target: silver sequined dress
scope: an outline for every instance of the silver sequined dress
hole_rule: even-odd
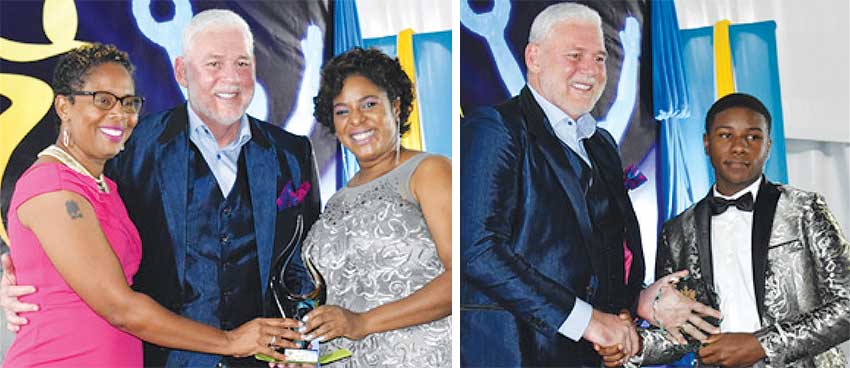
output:
[[[363,312],[411,295],[444,271],[420,207],[410,192],[410,176],[427,154],[418,154],[382,176],[360,186],[342,188],[330,198],[323,213],[308,234],[303,251],[315,264],[327,283],[327,305],[337,305],[355,312]],[[371,335],[357,342],[341,337],[322,345],[322,355],[340,348],[347,348],[353,352],[353,357],[331,365],[331,367],[451,367],[451,337],[450,316],[430,323]]]

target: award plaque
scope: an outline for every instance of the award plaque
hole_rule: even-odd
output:
[[[303,218],[299,214],[297,221],[294,234],[282,253],[278,256],[273,265],[269,288],[274,306],[271,310],[271,317],[290,318],[301,321],[310,311],[326,302],[326,286],[323,278],[310,259],[304,257],[303,262],[308,278],[299,275],[292,261],[301,256],[299,251],[303,230]],[[287,363],[298,363],[317,364],[319,359],[319,339],[311,341],[294,341],[299,347],[298,349],[286,348],[283,353],[289,358]],[[259,359],[268,361],[265,356],[256,356]]]

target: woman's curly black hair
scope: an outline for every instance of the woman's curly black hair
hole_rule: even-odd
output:
[[[365,49],[356,47],[330,60],[323,68],[318,95],[314,99],[314,116],[319,123],[329,128],[331,132],[335,132],[333,121],[333,99],[341,92],[345,79],[353,75],[359,75],[364,77],[386,92],[391,103],[397,99],[401,102],[399,116],[402,123],[399,134],[402,135],[410,129],[410,125],[407,120],[411,110],[414,97],[412,83],[401,67],[397,59],[393,59],[379,50],[373,48]]]
[[[132,77],[133,75],[134,67],[130,61],[127,53],[110,44],[93,43],[91,44],[82,46],[72,50],[61,56],[54,70],[52,84],[53,89],[55,94],[68,96],[69,100],[74,103],[74,96],[70,94],[75,91],[79,91],[83,86],[90,70],[95,67],[107,63],[114,62],[124,67]]]

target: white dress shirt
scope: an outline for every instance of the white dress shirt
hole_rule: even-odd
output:
[[[753,281],[752,252],[752,235],[753,213],[739,210],[734,206],[729,206],[726,211],[711,218],[711,251],[715,290],[719,297],[720,310],[723,318],[720,326],[721,332],[753,332],[761,328]],[[750,192],[755,202],[762,179],[760,177],[756,182],[731,196],[724,196],[718,192],[715,185],[712,190],[715,196],[729,200],[736,199]]]

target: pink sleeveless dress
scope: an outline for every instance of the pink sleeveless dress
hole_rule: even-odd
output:
[[[114,327],[93,311],[65,281],[48,258],[34,233],[21,225],[16,215],[18,207],[32,197],[51,192],[64,190],[76,193],[87,199],[93,208],[102,230],[121,264],[128,284],[132,284],[132,278],[138,269],[141,258],[141,242],[137,231],[130,219],[113,181],[106,179],[110,193],[100,193],[94,180],[58,163],[40,163],[29,168],[17,181],[7,216],[11,255],[15,266],[18,285],[34,285],[37,291],[20,299],[24,302],[38,304],[40,311],[20,314],[30,322],[20,329],[4,360],[5,367],[141,367],[143,363],[141,340]]]

